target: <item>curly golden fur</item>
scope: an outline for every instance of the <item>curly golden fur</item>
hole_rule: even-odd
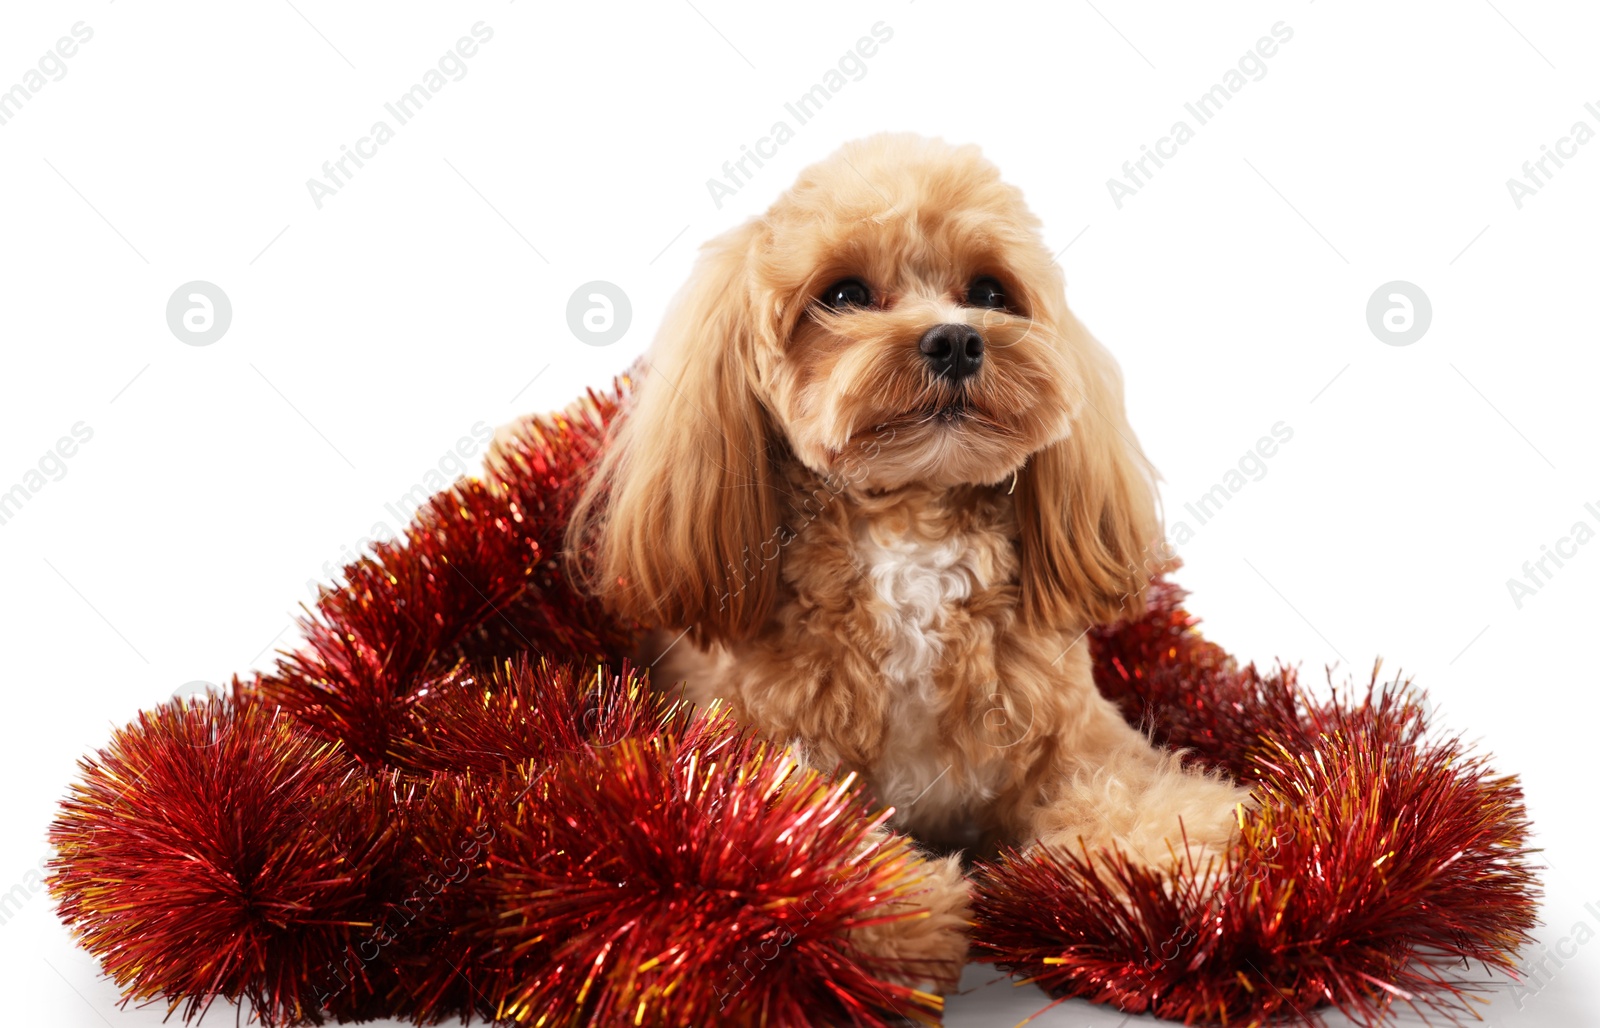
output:
[[[1149,577],[1167,563],[1151,471],[1126,420],[1117,365],[1066,307],[1063,279],[1021,197],[974,148],[895,134],[859,141],[811,168],[764,214],[712,241],[653,346],[639,389],[584,497],[572,528],[589,580],[615,612],[661,629],[662,644],[686,634],[656,669],[658,682],[685,682],[691,699],[724,701],[736,716],[820,766],[854,770],[895,814],[893,824],[936,848],[988,854],[1001,844],[1116,848],[1154,865],[1216,852],[1229,843],[1244,789],[1191,771],[1128,725],[1094,687],[1085,630],[1138,611]],[[965,952],[959,931],[879,927],[869,947],[888,955],[935,962],[924,980],[948,988]],[[938,325],[975,329],[982,358],[966,376],[942,372],[925,338]],[[952,924],[965,902],[964,886],[948,861],[930,867],[928,905]],[[841,279],[861,284],[867,303],[828,303]],[[990,303],[971,302],[983,279]]]

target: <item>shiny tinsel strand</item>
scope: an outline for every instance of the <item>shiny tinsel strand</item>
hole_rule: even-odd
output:
[[[324,967],[347,965],[374,907],[379,869],[393,863],[400,842],[381,797],[343,748],[305,733],[304,726],[255,701],[213,698],[198,702],[176,701],[141,715],[94,758],[87,759],[49,834],[56,849],[51,885],[62,917],[131,1001],[162,1000],[187,1019],[201,1014],[216,998],[245,1002],[266,1026],[320,1021],[325,1003],[319,976]],[[356,979],[344,1001],[356,1007],[385,987],[368,977]]]
[[[1379,688],[1375,677],[1360,700],[1317,702],[1296,687],[1291,673],[1259,676],[1198,636],[1174,586],[1161,585],[1143,619],[1097,632],[1097,670],[1101,688],[1170,744],[1194,747],[1197,757],[1253,783],[1260,808],[1241,813],[1242,835],[1225,868],[1209,870],[1187,866],[1170,876],[1131,865],[1119,855],[1036,851],[1011,855],[981,872],[974,950],[1007,971],[1024,974],[1057,997],[1082,997],[1193,1024],[1250,1025],[1319,1019],[1318,1009],[1331,1005],[1363,1024],[1383,1024],[1398,1006],[1453,1021],[1471,1013],[1482,978],[1471,965],[1514,971],[1514,952],[1529,940],[1539,892],[1526,849],[1528,826],[1519,787],[1453,739],[1430,739],[1422,710],[1397,686]]]
[[[625,661],[617,675],[601,664],[579,673],[574,667],[517,657],[483,673],[463,668],[420,693],[409,710],[408,721],[393,739],[388,757],[394,765],[411,770],[493,772],[528,761],[543,767],[566,754],[610,746],[625,739],[682,731],[690,717],[686,705],[664,702]]]
[[[529,421],[506,443],[508,462],[495,479],[464,479],[427,501],[399,541],[375,543],[372,554],[343,569],[344,586],[323,590],[314,612],[302,621],[305,644],[256,684],[261,693],[370,764],[383,765],[413,701],[468,663],[483,665],[529,652],[559,663],[613,659],[623,653],[632,635],[570,581],[560,556],[567,517],[621,399],[595,393],[563,414]]]
[[[527,768],[494,786],[463,781],[442,802],[472,815],[441,818],[452,833],[463,820],[473,821],[489,855],[483,874],[469,880],[462,896],[465,916],[441,943],[443,960],[428,960],[403,975],[419,1005],[460,1003],[471,992],[479,1014],[508,1024],[693,1026],[727,1024],[884,1026],[909,1016],[933,1024],[939,1000],[894,983],[886,972],[915,970],[880,966],[851,947],[847,929],[879,919],[917,916],[914,907],[888,912],[885,904],[916,897],[923,864],[903,840],[872,831],[879,823],[848,785],[831,783],[714,715],[671,732],[624,738],[609,746],[563,756],[542,775]]]

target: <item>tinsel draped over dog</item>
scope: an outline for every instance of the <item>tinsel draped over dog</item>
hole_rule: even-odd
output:
[[[620,660],[636,634],[571,585],[557,556],[569,512],[621,398],[595,393],[563,414],[526,421],[492,473],[437,494],[404,534],[348,568],[304,620],[304,643],[268,673],[233,682],[227,699],[175,700],[141,716],[85,761],[52,827],[54,891],[62,918],[132,1002],[158,1001],[191,1020],[222,997],[269,1026],[398,1017],[426,1024],[459,1017],[531,1025],[938,1024],[942,1000],[901,984],[916,970],[886,966],[853,941],[879,922],[915,917],[922,859],[848,779],[834,782],[715,713],[697,718]],[[1063,998],[1078,997],[1195,1024],[1257,1025],[1337,1010],[1378,1025],[1403,1006],[1451,1019],[1470,1010],[1484,967],[1509,972],[1535,921],[1537,894],[1520,787],[1454,738],[1439,738],[1407,683],[1371,681],[1333,701],[1314,698],[1289,669],[1242,668],[1199,634],[1176,586],[1157,582],[1143,617],[1092,631],[1097,686],[1158,741],[1251,785],[1258,799],[1224,868],[1186,865],[1169,877],[1109,853],[1029,851],[975,867],[974,954]]]

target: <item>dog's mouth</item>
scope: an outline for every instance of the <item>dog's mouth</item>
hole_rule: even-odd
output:
[[[937,399],[912,409],[893,421],[902,426],[910,428],[928,427],[955,430],[985,430],[999,432],[1007,432],[1007,427],[990,412],[967,395]]]
[[[893,489],[918,480],[931,484],[990,484],[1020,465],[1032,446],[1026,419],[989,406],[991,398],[961,390],[946,390],[937,395],[917,397],[904,406],[882,412],[870,427],[856,430],[842,447],[828,449],[827,461],[836,466],[847,450],[851,452],[852,468],[870,468],[864,480],[871,489]]]
[[[985,418],[981,410],[971,403],[960,401],[950,402],[946,401],[921,405],[885,419],[877,428],[917,428],[927,426],[942,426],[957,427],[971,424]]]
[[[927,422],[942,422],[948,424],[954,424],[966,421],[974,415],[974,408],[965,401],[928,407],[919,412],[919,420]]]
[[[924,424],[943,424],[953,426],[965,425],[992,424],[993,420],[988,411],[964,393],[954,397],[941,399],[924,405],[911,412],[910,419]]]

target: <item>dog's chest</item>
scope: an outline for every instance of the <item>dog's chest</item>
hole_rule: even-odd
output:
[[[946,737],[951,714],[961,718],[974,692],[988,689],[990,683],[971,680],[984,672],[967,661],[961,633],[974,631],[972,601],[993,588],[1006,570],[993,553],[1003,541],[993,532],[948,529],[940,524],[911,527],[881,520],[861,519],[852,526],[853,553],[874,645],[876,679],[868,686],[883,691],[885,702],[881,755],[869,775],[882,801],[898,807],[901,823],[944,822],[988,797],[987,776],[978,769],[959,766]]]
[[[980,579],[970,538],[956,532],[944,538],[932,539],[866,519],[854,526],[854,557],[861,572],[868,609],[884,652],[880,669],[885,678],[913,694],[928,687],[942,659],[944,649],[942,633],[952,613],[978,590],[989,585]]]

